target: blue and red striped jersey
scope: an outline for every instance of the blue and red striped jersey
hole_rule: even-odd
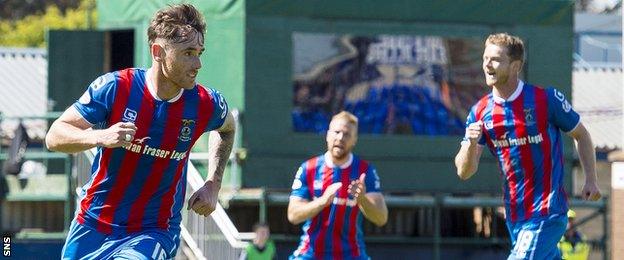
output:
[[[146,82],[146,71],[142,69],[127,69],[106,74],[96,79],[74,105],[83,118],[95,126],[105,128],[119,122],[133,122],[137,128],[136,135],[130,145],[117,148],[109,148],[99,147],[93,163],[91,179],[82,189],[83,195],[76,218],[78,222],[93,228],[105,234],[124,234],[151,229],[162,229],[176,232],[180,231],[181,212],[184,202],[186,183],[186,167],[190,150],[194,143],[203,133],[220,127],[226,118],[228,107],[223,97],[215,90],[198,85],[190,90],[181,90],[177,97],[167,101],[159,100],[152,85]]]
[[[497,159],[504,182],[503,189],[507,220],[513,222],[548,216],[555,214],[565,214],[567,210],[567,197],[563,184],[564,170],[563,143],[561,131],[566,132],[572,131],[580,122],[580,117],[573,109],[562,93],[553,88],[544,89],[520,81],[518,87],[508,100],[495,96],[491,93],[485,96],[472,107],[465,126],[478,121],[483,121],[483,135],[479,141],[480,145],[487,145],[490,151]]]
[[[291,196],[298,197],[310,201],[321,196],[328,186],[334,183],[343,183],[330,206],[326,207],[317,215],[305,222],[302,229],[303,233],[300,244],[291,257],[298,258],[331,259],[368,259],[365,248],[362,229],[363,215],[360,211],[355,199],[348,194],[348,187],[352,180],[358,179],[361,174],[366,174],[365,183],[367,193],[381,192],[379,178],[374,167],[366,161],[351,154],[349,159],[343,166],[335,166],[332,162],[328,153],[309,159],[299,167],[293,183]]]

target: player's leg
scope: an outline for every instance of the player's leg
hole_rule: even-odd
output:
[[[80,259],[100,249],[102,244],[106,237],[100,233],[96,231],[84,226],[79,224],[74,220],[71,224],[67,239],[63,247],[62,254],[62,259]]]
[[[515,243],[507,260],[526,259],[561,259],[557,244],[560,239],[564,234],[567,222],[567,217],[564,215],[554,215],[549,218],[537,221],[530,221],[517,225],[511,234],[515,239]]]
[[[532,259],[561,259],[561,254],[559,248],[556,246],[561,239],[565,232],[567,225],[568,217],[564,214],[551,217],[545,222],[543,230],[537,243],[536,249],[534,251]]]
[[[171,259],[175,255],[175,251],[177,247],[174,241],[169,237],[159,232],[144,232],[128,237],[120,244],[115,249],[108,259],[129,259],[138,260],[161,259]]]
[[[513,247],[515,247],[517,235],[520,230],[520,224],[513,224],[508,221],[506,221],[506,226],[510,235],[510,241],[513,249]]]

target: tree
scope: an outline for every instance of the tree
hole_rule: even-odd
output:
[[[68,9],[74,9],[78,7],[81,1],[82,0],[0,0],[0,20],[10,20],[15,21],[23,18],[26,16],[36,14],[40,14],[44,13],[48,5],[53,5],[59,8],[63,14]]]
[[[13,21],[8,20],[4,21],[0,21],[0,46],[28,47],[45,47],[45,31],[48,29],[85,29],[92,28],[96,21],[95,0],[80,0],[80,5],[76,8],[67,8],[64,13],[55,5],[48,6],[43,14],[36,14],[28,15],[19,20]]]

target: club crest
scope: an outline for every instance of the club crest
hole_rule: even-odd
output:
[[[530,126],[535,124],[534,117],[534,109],[532,108],[527,108],[529,109],[524,109],[525,118],[525,122],[527,126]]]
[[[182,141],[190,141],[191,139],[191,127],[195,124],[195,120],[187,119],[182,119],[182,127],[180,131],[179,138]]]

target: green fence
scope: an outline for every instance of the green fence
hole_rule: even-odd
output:
[[[24,231],[18,234],[18,238],[53,238],[64,237],[63,233],[68,230],[72,215],[71,178],[72,160],[71,155],[62,153],[50,152],[44,147],[39,148],[27,148],[24,157],[25,161],[31,160],[42,163],[46,167],[47,171],[44,176],[35,177],[21,180],[14,175],[5,176],[9,187],[9,192],[0,210],[5,211],[0,213],[2,230],[17,232]],[[57,118],[61,113],[50,113],[42,116],[8,117],[0,117],[0,121],[18,121],[23,122],[31,120],[38,120],[49,121]],[[0,149],[0,163],[8,159],[7,149]]]

